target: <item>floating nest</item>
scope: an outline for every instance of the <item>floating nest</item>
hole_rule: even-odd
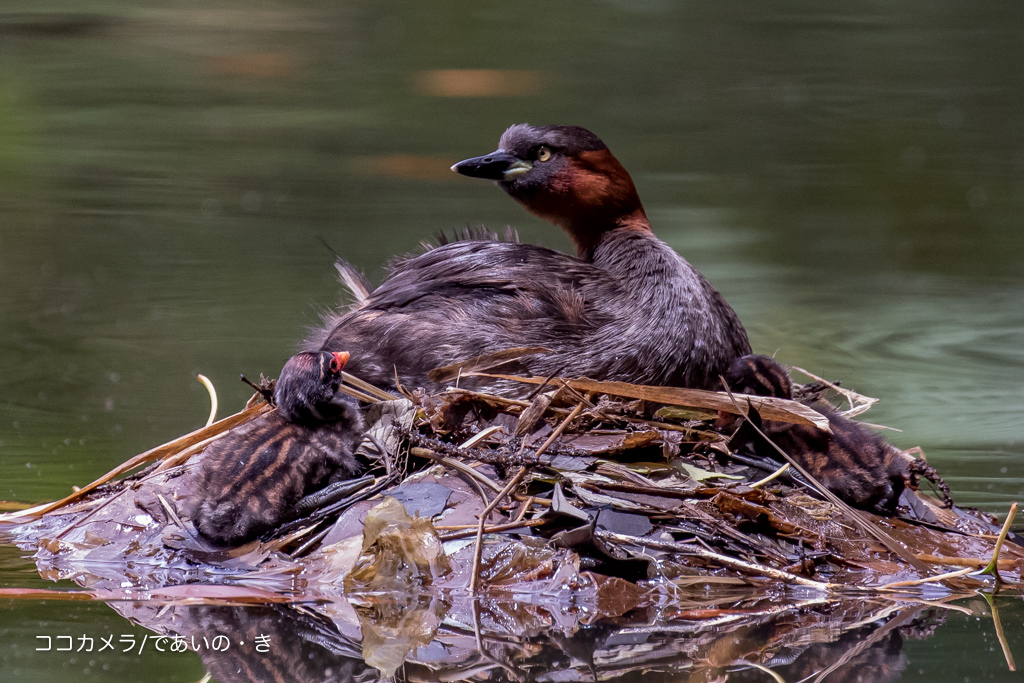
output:
[[[169,637],[202,626],[196,612],[174,610],[197,601],[225,605],[290,603],[355,604],[356,636],[330,631],[382,671],[394,670],[417,647],[423,647],[454,619],[470,636],[500,632],[522,638],[549,638],[606,620],[730,624],[723,632],[787,610],[802,614],[811,606],[826,606],[834,630],[824,642],[835,642],[873,620],[907,614],[893,605],[939,599],[1000,584],[1020,587],[1024,550],[1006,539],[1008,527],[977,511],[946,507],[934,494],[907,488],[897,517],[879,517],[850,507],[776,466],[765,469],[733,459],[724,436],[710,426],[720,410],[741,415],[752,406],[766,419],[828,427],[826,418],[801,403],[779,399],[581,379],[500,377],[504,382],[536,384],[534,395],[524,401],[453,386],[438,394],[403,389],[393,396],[347,375],[348,392],[365,401],[368,430],[358,450],[372,464],[367,475],[304,499],[286,522],[259,539],[236,549],[211,548],[200,539],[187,516],[185,503],[208,445],[275,409],[255,394],[243,411],[133,458],[60,501],[0,516],[0,530],[7,539],[32,553],[43,578],[72,580],[87,589],[82,597],[129,602],[111,603],[120,612]],[[808,647],[807,634],[795,625],[747,659],[765,664],[789,639]],[[820,383],[853,417],[874,400]],[[664,644],[672,664],[665,670],[678,670],[681,649]],[[704,657],[696,644],[685,660],[693,667]],[[632,670],[613,657],[607,665],[616,671]],[[291,617],[309,621],[310,613],[300,610]]]

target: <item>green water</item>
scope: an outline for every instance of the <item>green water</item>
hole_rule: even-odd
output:
[[[387,259],[441,230],[473,224],[515,225],[525,240],[567,249],[559,232],[524,213],[494,187],[447,173],[447,164],[492,150],[502,129],[515,121],[577,123],[597,131],[633,175],[657,233],[699,267],[737,309],[757,349],[882,399],[865,418],[903,430],[891,437],[901,447],[921,446],[951,485],[958,502],[1001,514],[1024,495],[1024,75],[1023,12],[1014,4],[782,2],[768,4],[607,0],[603,2],[197,2],[5,1],[0,10],[0,499],[31,502],[57,498],[139,452],[203,424],[209,406],[196,372],[216,382],[224,411],[235,411],[249,394],[237,375],[275,374],[319,312],[340,300],[324,239],[379,282]],[[965,635],[943,626],[935,637],[908,649],[907,679],[964,680],[971,670],[936,666]],[[93,680],[130,680],[141,661],[150,680],[198,681],[201,665],[140,660],[116,674],[92,667]],[[21,602],[3,612],[3,626],[24,651],[54,607]],[[64,603],[59,613],[103,632],[118,618],[103,607]],[[7,586],[45,585],[4,549],[0,581]],[[82,666],[42,656],[19,660],[41,679]],[[978,647],[978,677],[1010,680],[998,654]],[[466,95],[465,76],[430,71],[486,68]],[[1018,609],[1006,627],[1019,644],[1024,628]]]

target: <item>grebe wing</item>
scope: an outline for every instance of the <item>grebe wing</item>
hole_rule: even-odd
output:
[[[604,270],[569,255],[539,246],[489,241],[460,241],[440,246],[416,257],[400,262],[382,285],[372,292],[364,306],[376,310],[413,307],[418,308],[437,305],[437,297],[468,304],[475,300],[493,301],[494,297],[510,296],[535,300],[539,303],[565,299],[565,292],[573,292],[585,302],[595,299],[609,301],[618,294],[618,286],[614,278]],[[587,296],[591,291],[598,295],[598,288],[600,296]]]

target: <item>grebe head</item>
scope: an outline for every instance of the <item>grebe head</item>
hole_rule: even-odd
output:
[[[607,232],[619,229],[650,231],[650,226],[632,180],[625,169],[596,135],[582,127],[562,125],[538,126],[516,124],[507,129],[501,137],[498,150],[487,155],[465,160],[452,166],[452,170],[463,175],[493,180],[530,212],[563,228],[574,242],[581,257],[588,257]]]
[[[342,380],[342,370],[349,359],[349,354],[345,352],[322,352],[302,352],[290,358],[283,368],[274,390],[275,401],[282,416],[290,422],[311,426],[339,419],[350,407],[351,402],[346,395],[337,393]]]
[[[772,358],[761,355],[747,355],[734,360],[723,376],[731,392],[735,393],[791,399],[793,395],[793,384],[789,374],[783,366]]]

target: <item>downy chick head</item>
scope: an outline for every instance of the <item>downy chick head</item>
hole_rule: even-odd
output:
[[[342,371],[349,359],[348,352],[322,352],[303,352],[295,355],[287,361],[276,384],[274,395],[275,401],[282,416],[290,422],[312,426],[341,419],[352,407],[352,400],[338,391],[342,381]]]

